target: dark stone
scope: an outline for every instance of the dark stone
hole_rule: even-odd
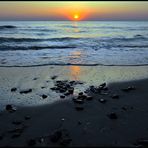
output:
[[[130,86],[126,89],[131,90],[135,90],[137,88],[133,86]]]
[[[68,92],[71,94],[73,94],[74,90],[73,88],[69,89],[68,88]]]
[[[108,87],[103,87],[105,88],[101,88],[106,91],[107,89],[108,91]]]
[[[28,146],[32,146],[36,145],[36,140],[32,139],[31,138],[28,142]]]
[[[66,89],[60,88],[59,92],[60,90],[60,93],[62,93],[66,92]]]
[[[81,111],[85,109],[84,108],[80,106],[76,106],[75,108],[77,111]]]
[[[83,95],[83,92],[80,92],[79,95]]]
[[[43,94],[42,97],[44,99],[48,97],[47,95]]]
[[[24,120],[27,120],[32,119],[30,118],[32,117],[28,116],[23,117],[26,119]]]
[[[57,87],[51,87],[53,88],[49,88],[52,90],[58,90]]]
[[[103,83],[99,85],[99,87],[104,88],[106,85],[106,83]]]
[[[13,108],[12,105],[8,104],[9,105],[6,105],[5,109],[10,112],[13,112],[17,110]]]
[[[111,96],[113,99],[119,99],[119,95],[115,94]]]
[[[28,90],[24,90],[20,91],[20,94],[26,93],[24,94],[32,92],[32,89],[26,89]]]
[[[76,98],[78,99],[82,99],[83,100],[87,98],[87,96],[85,95],[80,95]]]
[[[17,88],[11,88],[11,92],[13,92],[17,90]]]
[[[37,80],[39,78],[35,78],[32,80]]]
[[[74,102],[79,104],[83,104],[85,102],[83,100],[79,99],[73,99]]]
[[[51,79],[53,80],[57,78],[59,76],[52,76]]]
[[[45,86],[41,87],[43,89],[46,87],[43,87]]]
[[[20,134],[22,133],[16,133],[14,134],[13,134],[11,138],[16,138],[22,135]]]
[[[71,93],[67,92],[63,94],[66,96],[71,95],[69,94]]]
[[[51,142],[55,143],[59,141],[62,136],[62,132],[61,131],[57,131],[53,133],[50,137]]]
[[[122,110],[127,111],[127,107],[122,107]]]
[[[99,99],[99,102],[104,103],[106,103],[106,100],[104,99]]]
[[[72,140],[71,138],[65,138],[61,140],[60,143],[62,146],[66,146],[69,145]]]
[[[128,86],[130,87],[124,88],[123,87],[122,91],[128,92],[132,90],[133,90],[137,89],[133,86]]]
[[[16,128],[8,131],[10,133],[22,133],[24,131],[24,127],[18,127],[20,128]]]
[[[23,122],[21,121],[12,121],[12,124],[19,125]]]
[[[75,81],[71,81],[68,83],[73,84],[75,83]]]
[[[0,135],[0,140],[1,140],[5,137],[3,135]]]
[[[60,98],[65,98],[65,96],[63,95],[61,95]]]
[[[87,101],[88,100],[92,100],[94,98],[91,96],[86,96]]]
[[[116,114],[117,113],[111,112],[113,113],[108,114],[108,117],[111,119],[117,119],[118,118]]]
[[[81,125],[82,124],[81,121],[78,121],[78,125]]]

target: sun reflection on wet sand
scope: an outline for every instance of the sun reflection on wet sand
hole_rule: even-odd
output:
[[[73,80],[79,80],[79,76],[81,75],[81,67],[76,65],[77,66],[71,66],[69,67],[70,73],[70,78]],[[79,60],[81,56],[81,52],[79,51],[74,51],[73,53],[72,51],[71,58],[71,59],[70,63],[75,61],[75,65]],[[74,61],[72,61],[73,59]]]

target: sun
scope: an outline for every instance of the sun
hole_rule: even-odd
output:
[[[76,20],[80,19],[79,18],[79,15],[78,14],[74,14],[73,18]]]

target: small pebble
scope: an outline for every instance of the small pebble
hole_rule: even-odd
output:
[[[113,113],[108,114],[108,117],[111,119],[117,119],[118,118],[116,114],[117,113],[111,112]]]
[[[104,103],[106,103],[106,100],[104,99],[99,99],[99,102]]]
[[[74,102],[79,104],[83,104],[85,102],[83,100],[79,99],[73,99]]]
[[[60,98],[65,98],[65,96],[63,95],[61,95]]]
[[[28,90],[24,90],[20,91],[20,94],[26,93],[24,94],[32,92],[32,89],[26,89]]]
[[[0,140],[2,140],[4,138],[1,134],[0,136]]]
[[[59,141],[62,136],[62,132],[61,131],[57,131],[53,133],[50,137],[51,142],[55,143]]]
[[[22,133],[16,133],[12,135],[11,138],[16,138],[22,135],[20,134]]]
[[[5,109],[10,112],[12,112],[16,111],[15,107],[14,109],[12,105],[8,104],[9,105],[6,105]]]
[[[92,100],[94,98],[91,96],[86,96],[87,101],[88,100]]]
[[[32,146],[36,145],[36,141],[34,139],[30,139],[28,142],[28,146]]]
[[[106,83],[103,83],[98,86],[104,88],[106,85]]]
[[[119,99],[119,95],[115,94],[111,96],[113,99]]]
[[[83,95],[83,92],[80,92],[79,95]]]
[[[81,111],[85,109],[84,108],[80,106],[76,106],[75,108],[77,111]]]
[[[52,76],[51,79],[53,80],[57,78],[59,76]]]
[[[48,97],[47,95],[43,94],[42,97],[44,99]]]
[[[30,118],[32,117],[28,116],[23,117],[26,119],[24,120],[27,120],[32,119]]]
[[[11,92],[13,92],[17,90],[17,88],[11,88]]]
[[[32,80],[37,80],[39,78],[35,78]]]
[[[71,138],[65,138],[61,140],[60,143],[61,145],[65,146],[69,145],[72,140]]]
[[[12,121],[12,124],[19,125],[23,122],[21,121]]]

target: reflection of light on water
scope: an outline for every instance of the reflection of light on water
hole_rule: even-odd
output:
[[[73,53],[72,51],[71,57],[74,58],[80,58],[81,56],[81,51],[74,51]]]
[[[77,22],[74,22],[73,26],[74,28],[74,32],[77,32],[75,33],[79,32],[78,26]]]

